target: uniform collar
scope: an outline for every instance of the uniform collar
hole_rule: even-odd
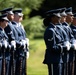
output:
[[[70,26],[74,27],[75,29],[76,27],[76,26],[72,24]]]
[[[18,27],[19,27],[19,23],[14,21],[12,22]]]
[[[62,23],[62,25],[68,26],[68,24],[69,23],[66,22]]]
[[[52,28],[56,28],[56,26],[52,23],[50,21],[50,25]]]
[[[2,26],[1,28],[0,26],[0,30],[3,30]]]

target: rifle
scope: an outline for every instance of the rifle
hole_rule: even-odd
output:
[[[74,62],[75,58],[75,50],[73,53],[74,56],[73,57],[72,68],[72,75],[74,75],[74,70],[75,72],[74,68],[75,70],[75,60]]]
[[[14,75],[15,75],[15,51],[13,46],[11,49],[11,67],[12,65],[11,70],[11,74]]]
[[[5,49],[3,45],[2,49],[3,53],[2,65],[2,74],[0,75],[5,75],[6,74],[6,70],[5,66],[6,66],[5,54]]]
[[[22,68],[23,58],[21,54],[20,56],[21,51],[20,50],[16,50],[19,51],[17,53],[18,55],[16,61],[16,68],[15,75],[22,75]]]
[[[15,41],[11,41],[11,55],[10,66],[11,66],[10,69],[10,75],[13,74],[11,75],[15,75],[15,45],[16,45]]]
[[[25,68],[26,62],[25,64],[26,60],[24,54],[24,49],[22,49],[23,51],[22,50],[22,55],[20,55],[19,62],[20,62],[19,65],[20,63],[19,68],[19,75],[26,75],[25,72]]]
[[[24,63],[25,65],[24,70],[25,72],[24,71],[25,74],[23,75],[27,75],[27,58],[28,60],[29,56],[27,56],[27,51],[29,54],[29,39],[28,38],[24,39],[26,40],[26,47],[24,51],[25,56],[24,61],[25,61]]]
[[[25,75],[27,75],[27,60],[26,53],[25,51],[25,56],[24,61],[25,61],[24,63],[25,65],[24,69],[25,73],[24,71]]]
[[[19,62],[20,61],[19,65],[20,63],[19,70],[20,74],[18,75],[24,75],[24,70],[25,64],[24,66],[25,62],[24,57],[25,57],[24,52],[25,47],[24,44],[23,44],[20,49],[22,51],[19,52],[20,56],[19,60],[20,58]],[[23,40],[23,42],[24,42],[24,41]]]
[[[20,75],[22,75],[22,70],[23,66],[22,68],[23,62],[23,57],[21,55],[20,60],[20,65],[19,69]]]

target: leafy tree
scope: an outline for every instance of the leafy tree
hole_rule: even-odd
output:
[[[33,9],[38,10],[39,9],[41,5],[44,0],[0,0],[0,10],[1,10],[8,7],[21,8],[23,9],[24,14],[29,15],[30,13]],[[28,8],[29,12],[27,13],[26,13]]]
[[[9,0],[0,0],[0,8],[1,10],[10,6],[11,4]]]
[[[31,38],[37,37],[38,36],[42,36],[43,34],[44,29],[42,20],[43,20],[40,16],[36,16],[34,17],[33,17],[29,19],[23,20],[23,24],[26,24],[24,26],[28,37]]]

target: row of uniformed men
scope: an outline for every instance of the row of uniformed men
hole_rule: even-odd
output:
[[[46,47],[46,50],[44,59],[43,63],[46,64],[47,64],[48,68],[48,75],[76,75],[76,71],[75,73],[76,69],[76,15],[75,11],[73,14],[72,9],[72,7],[68,8],[63,8],[52,10],[46,12],[46,16],[44,20],[43,21],[44,25],[47,26],[47,27],[44,34],[44,39]]]
[[[13,10],[13,8],[9,7],[11,8],[6,8],[0,11],[1,15],[0,16],[0,75],[24,75],[28,74],[26,72],[26,60],[29,56],[29,40],[26,36],[25,30],[24,29],[21,23],[23,16],[22,9],[19,9]]]

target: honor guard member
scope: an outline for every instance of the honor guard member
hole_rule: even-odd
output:
[[[4,30],[4,29],[8,24],[9,19],[8,21],[7,16],[7,15],[6,14],[4,15],[0,15],[0,42],[2,43],[2,47],[0,47],[0,52],[1,50],[0,55],[0,57],[2,57],[2,63],[0,61],[0,66],[1,64],[0,69],[0,75],[6,75],[7,73],[7,68],[8,70],[7,64],[8,66],[7,60],[9,60],[8,57],[9,57],[9,53],[10,47],[11,47],[7,41],[8,41],[8,38]],[[1,69],[2,69],[2,70],[1,71]],[[1,58],[0,58],[0,59],[1,59]]]
[[[0,11],[2,15],[3,14],[7,14],[7,18],[9,19],[8,25],[5,29],[5,31],[8,37],[9,37],[9,41],[13,40],[14,38],[15,40],[14,35],[16,37],[15,31],[13,27],[12,22],[14,18],[14,15],[12,11],[13,8],[11,6],[10,8],[6,8]]]
[[[58,30],[60,34],[62,38],[63,38],[62,43],[64,42],[65,44],[66,46],[66,43],[69,43],[71,47],[71,43],[69,41],[67,34],[64,29],[63,24],[62,26],[62,22],[65,22],[67,14],[65,12],[66,8],[60,8],[60,12],[59,12],[61,17],[59,22],[60,23],[56,25],[57,29],[57,32]],[[65,48],[65,52],[63,54],[63,59],[64,63],[68,62],[69,57],[67,55],[67,50]],[[67,41],[65,42],[63,41]]]
[[[73,33],[70,27],[71,22],[72,24],[73,18],[72,7],[68,8],[67,8],[65,12],[66,12],[67,16],[66,17],[66,22],[62,23],[63,26],[65,31],[66,31],[66,32],[68,36],[69,41],[70,39],[71,47],[69,53],[68,51],[69,55],[69,62],[67,63],[68,75],[71,75],[73,71],[71,70],[73,70],[72,67],[73,63],[72,65],[74,58],[74,51],[76,48],[75,43],[76,45],[76,42],[74,41],[76,41],[73,35]]]
[[[20,9],[13,10],[14,15],[14,19],[13,24],[17,24],[15,25],[20,28],[22,34],[22,38],[25,40],[26,40],[28,48],[29,46],[29,40],[26,36],[26,33],[24,28],[22,24],[21,23],[23,19],[23,15],[21,7]],[[28,52],[29,48],[26,49],[28,49],[27,52],[27,58],[29,58],[29,50]]]
[[[4,28],[5,32],[7,35],[8,36],[9,42],[10,44],[14,44],[14,48],[15,48],[16,45],[18,46],[19,45],[20,46],[18,41],[18,36],[16,31],[13,25],[12,25],[12,22],[14,18],[14,15],[12,11],[13,8],[11,6],[10,8],[6,8],[0,11],[2,14],[7,14],[7,17],[9,19],[8,26]],[[8,61],[8,72],[7,72],[7,75],[11,75],[12,74],[14,75],[15,72],[15,68],[12,67],[15,67],[16,64],[15,64],[15,55],[14,54],[15,54],[15,49],[12,48],[11,52],[10,52],[10,56],[12,56],[9,58],[10,62]],[[17,44],[15,45],[15,44]]]
[[[4,28],[6,29],[4,29],[9,39],[9,43],[14,44],[14,49],[11,50],[11,58],[10,62],[8,66],[9,68],[7,73],[9,73],[6,75],[11,75],[11,74],[15,75],[15,71],[16,63],[15,65],[16,61],[16,56],[18,56],[14,53],[16,53],[15,48],[17,47],[18,48],[23,47],[23,45],[22,43],[25,43],[22,41],[23,42],[21,43],[19,40],[19,37],[17,31],[15,29],[13,24],[15,23],[12,23],[14,15],[12,11],[13,8],[6,8],[0,11],[2,12],[0,13],[5,14],[6,13],[9,20],[8,26],[6,27]],[[16,45],[15,46],[15,44],[16,44]]]
[[[63,60],[62,55],[63,51],[67,48],[69,51],[70,47],[68,42],[67,44],[66,47],[62,41],[64,39],[59,35],[61,34],[58,34],[56,25],[59,24],[60,18],[61,17],[59,13],[61,11],[59,10],[52,10],[50,11],[49,11],[45,14],[47,14],[46,17],[43,22],[46,27],[47,25],[47,27],[44,34],[44,39],[46,47],[45,57],[43,63],[46,64],[47,64],[48,68],[48,72],[49,74],[47,75],[62,75],[63,74],[62,69]]]
[[[26,58],[30,57],[29,56],[28,46],[29,44],[28,43],[28,39],[26,38],[26,34],[24,29],[21,23],[21,22],[23,18],[22,9],[16,9],[18,10],[13,10],[14,15],[14,19],[13,23],[15,28],[18,33],[19,40],[21,43],[21,40],[24,44],[25,45],[26,43],[26,47],[23,49],[20,48],[20,50],[19,48],[17,54],[18,52],[18,58],[17,62],[19,62],[21,62],[19,64],[17,63],[16,68],[16,75],[19,75],[20,72],[19,71],[20,65],[22,60],[22,70],[21,74],[24,75],[26,75],[25,71],[26,69],[26,65],[25,67],[26,63]]]
[[[73,32],[74,37],[76,40],[76,13],[74,13],[74,16],[72,24],[70,26]],[[76,71],[75,73],[76,69],[76,50],[75,52],[75,59],[73,64],[74,74],[75,75],[76,75]]]
[[[58,30],[56,31],[59,31],[60,35],[62,36],[64,40],[63,39],[64,45],[67,45],[68,42],[71,48],[71,42],[70,44],[69,39],[66,32],[65,32],[64,28],[62,24],[63,23],[67,20],[66,19],[67,14],[65,12],[66,8],[59,8],[61,9],[60,13],[61,19],[60,17],[60,22],[57,26]],[[67,64],[66,64],[69,60],[68,48],[67,50],[66,48],[62,55],[63,61],[63,75],[67,75]],[[65,41],[67,42],[64,42]]]

